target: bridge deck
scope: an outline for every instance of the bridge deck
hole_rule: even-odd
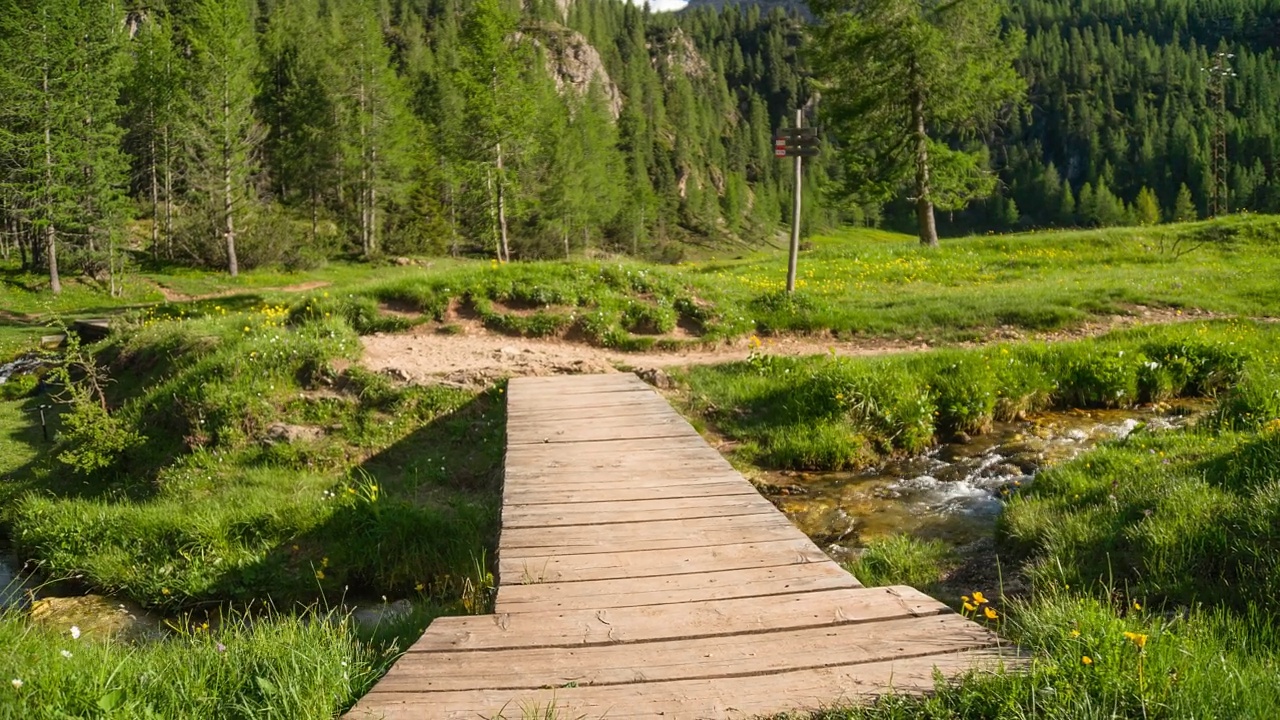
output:
[[[743,717],[865,701],[887,692],[922,692],[934,688],[934,669],[948,676],[997,665],[1007,653],[989,631],[910,587],[864,588],[799,532],[654,391],[631,374],[516,379],[509,385],[508,438],[499,561],[499,584],[494,615],[439,618],[351,713],[355,718],[639,717],[690,718]]]

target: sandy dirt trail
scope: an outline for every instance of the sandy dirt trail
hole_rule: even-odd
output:
[[[400,381],[425,384],[438,383],[479,386],[501,377],[518,376],[615,372],[622,367],[636,369],[722,363],[747,359],[753,348],[750,340],[745,338],[729,343],[683,351],[627,353],[564,340],[510,337],[489,332],[475,323],[467,323],[460,334],[441,334],[429,325],[404,333],[370,335],[363,338],[364,350],[360,363],[371,371],[385,373]],[[948,345],[954,347],[968,347],[1000,341],[1036,340],[1057,341],[1091,337],[1127,326],[1211,319],[1216,316],[1205,312],[1135,308],[1133,314],[1105,317],[1067,331],[1031,334],[1011,328],[996,329],[984,342]],[[844,341],[818,336],[764,338],[760,351],[768,354],[798,356],[832,353],[853,357],[928,350],[936,346],[922,340],[911,341],[871,338]]]

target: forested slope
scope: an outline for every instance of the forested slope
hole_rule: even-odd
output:
[[[772,157],[770,135],[802,106],[819,123],[823,105],[807,73],[804,12],[743,4],[660,13],[619,0],[259,0],[80,1],[10,0],[0,20],[0,227],[0,253],[53,278],[52,264],[106,278],[144,250],[162,259],[226,268],[272,263],[300,266],[334,254],[484,253],[517,259],[607,250],[675,260],[689,244],[755,242],[769,238],[789,216],[790,166]],[[1011,3],[1005,22],[1025,28],[1028,41],[1017,68],[1029,85],[1028,101],[983,141],[1000,182],[995,197],[939,218],[943,233],[1183,219],[1242,210],[1280,212],[1280,0],[1033,0]],[[883,206],[857,201],[858,177],[840,177],[829,155],[809,166],[805,226],[881,221],[904,228],[912,222],[906,198]]]

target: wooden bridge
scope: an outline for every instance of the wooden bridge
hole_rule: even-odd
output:
[[[353,718],[681,718],[734,718],[863,702],[888,692],[909,693],[932,690],[935,669],[947,676],[998,665],[1009,654],[989,631],[910,587],[864,588],[796,529],[682,419],[661,396],[631,374],[512,379],[508,393],[508,435],[496,605],[493,615],[439,618],[349,715]]]

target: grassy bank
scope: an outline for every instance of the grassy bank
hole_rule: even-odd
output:
[[[1191,428],[1163,433],[1138,432],[1044,472],[1009,500],[995,533],[1004,577],[1020,579],[1017,597],[1003,598],[1000,587],[970,588],[967,595],[943,598],[962,610],[976,614],[993,607],[1000,633],[1026,650],[1032,660],[1029,672],[1004,676],[976,676],[925,699],[890,698],[873,707],[831,711],[822,718],[1270,718],[1280,704],[1280,624],[1276,621],[1280,557],[1280,386],[1274,333],[1268,329],[1217,325],[1194,331],[1193,337],[1216,339],[1243,355],[1238,374],[1217,391],[1217,409]],[[935,588],[956,562],[954,555],[938,545],[902,536],[875,542],[850,569],[868,584],[910,583]],[[1111,341],[1151,342],[1151,332],[1138,332]],[[973,591],[985,592],[982,604]]]
[[[15,614],[0,613],[0,718],[100,717],[145,718],[331,718],[354,703],[388,667],[394,653],[358,641],[341,618],[326,615],[278,616],[256,620],[250,625],[231,624],[214,631],[198,629],[137,647],[86,635],[74,637],[70,627],[53,628],[30,624]]]
[[[884,455],[918,453],[942,438],[985,431],[994,422],[1049,408],[1125,407],[1137,404],[1216,395],[1248,377],[1236,398],[1243,408],[1269,402],[1265,391],[1251,392],[1255,382],[1270,382],[1280,332],[1268,324],[1225,322],[1152,327],[1114,333],[1097,340],[1049,344],[1026,343],[858,360],[832,357],[795,358],[771,355],[762,349],[742,363],[690,368],[683,377],[689,389],[684,399],[689,413],[740,444],[736,452],[740,460],[775,468],[812,469],[845,469],[865,465]]]
[[[0,332],[0,349],[12,344],[5,336],[28,339],[55,315],[105,314],[161,301],[167,291],[175,306],[197,310],[210,301],[293,304],[304,289],[324,285],[331,306],[351,304],[360,315],[389,331],[413,322],[475,320],[495,331],[516,335],[565,337],[622,349],[671,348],[758,333],[815,333],[845,337],[884,337],[944,341],[971,340],[1069,328],[1099,317],[1140,312],[1139,306],[1250,316],[1280,316],[1280,296],[1270,278],[1280,275],[1280,217],[1236,216],[1214,221],[1155,227],[1053,232],[951,239],[936,249],[921,249],[913,237],[857,228],[813,238],[801,258],[799,290],[795,297],[783,294],[786,254],[773,250],[674,266],[659,266],[623,259],[558,261],[501,265],[485,260],[432,259],[408,266],[335,262],[304,273],[259,269],[234,278],[173,268],[152,268],[128,276],[122,297],[109,298],[97,282],[69,280],[69,290],[55,300],[44,291],[41,278],[4,267],[0,303],[12,317],[0,316],[10,331]],[[380,314],[378,304],[400,311],[397,315]]]
[[[121,317],[120,333],[91,350],[70,346],[61,376],[53,366],[6,384],[0,397],[0,540],[51,579],[74,578],[73,588],[128,597],[169,618],[174,634],[162,640],[125,645],[28,619],[16,611],[0,612],[0,717],[126,716],[131,717],[332,717],[359,698],[434,614],[484,611],[492,581],[486,564],[497,527],[497,485],[502,449],[504,406],[501,386],[482,392],[446,388],[401,387],[357,368],[359,318],[302,301],[292,308],[243,296],[142,310]],[[417,608],[407,619],[358,634],[335,606],[375,599],[411,598]],[[43,441],[36,410],[47,405],[51,442]]]

